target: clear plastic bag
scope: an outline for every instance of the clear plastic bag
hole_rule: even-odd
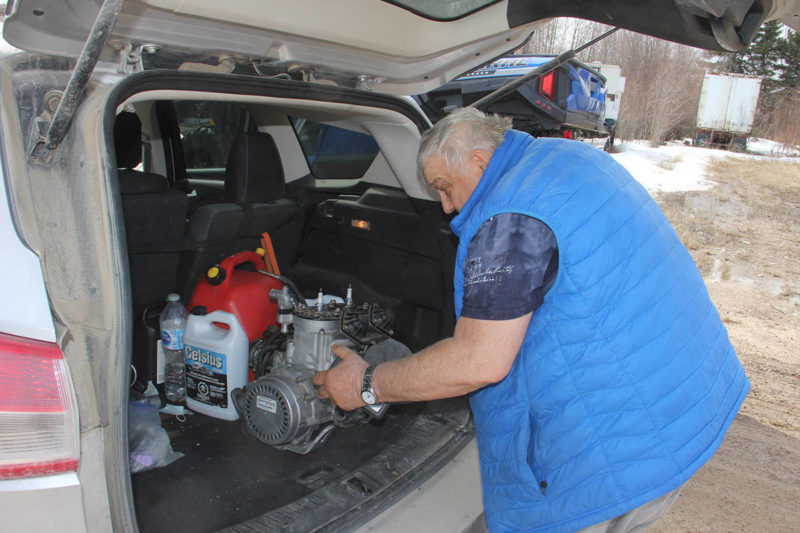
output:
[[[132,398],[129,404],[128,436],[129,442],[129,459],[131,474],[168,465],[184,455],[173,450],[166,430],[162,427],[157,405],[149,402],[147,398],[136,400]]]

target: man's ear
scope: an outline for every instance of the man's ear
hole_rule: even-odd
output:
[[[470,157],[479,167],[481,170],[481,172],[485,171],[491,159],[491,155],[485,151],[480,149],[476,149],[471,152]]]

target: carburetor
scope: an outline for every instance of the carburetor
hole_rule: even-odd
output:
[[[258,378],[243,388],[234,390],[231,395],[247,432],[264,443],[304,455],[325,443],[335,427],[348,427],[357,422],[364,422],[383,416],[387,406],[365,407],[352,412],[344,412],[328,400],[320,400],[312,381],[316,372],[330,369],[338,360],[331,350],[333,344],[344,345],[360,353],[369,363],[374,364],[408,355],[410,350],[390,337],[391,314],[376,304],[355,305],[352,298],[352,289],[348,289],[346,300],[324,302],[322,291],[313,305],[293,300],[286,286],[281,291],[271,290],[270,297],[278,301],[280,331],[276,329],[251,347],[251,365]]]

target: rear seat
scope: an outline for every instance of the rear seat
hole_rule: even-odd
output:
[[[176,288],[181,246],[185,234],[188,197],[180,190],[170,190],[166,177],[156,174],[134,170],[142,161],[141,121],[135,113],[123,112],[117,116],[114,131],[120,189],[130,265],[133,307],[137,316],[144,307],[161,302],[167,294]]]
[[[186,219],[189,201],[186,194],[178,190],[170,189],[167,179],[161,175],[133,170],[142,162],[141,123],[136,113],[122,112],[117,117],[114,130],[119,182],[130,268],[133,311],[133,349],[132,360],[140,384],[150,380],[155,381],[157,377],[154,337],[156,330],[150,336],[144,317],[150,315],[150,327],[157,328],[159,305],[168,293],[174,292],[179,284],[177,278],[186,226]]]
[[[233,143],[226,168],[225,183],[225,202],[202,205],[191,214],[188,225],[187,236],[194,250],[186,253],[181,269],[186,282],[181,294],[188,299],[198,278],[223,258],[244,249],[255,249],[259,244],[259,238],[264,231],[270,233],[279,265],[284,271],[296,254],[301,236],[303,223],[300,208],[294,200],[286,198],[284,174],[277,148],[271,136],[265,133],[241,133]]]

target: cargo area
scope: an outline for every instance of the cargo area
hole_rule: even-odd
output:
[[[268,234],[274,256],[274,268],[293,291],[312,302],[320,292],[343,300],[350,295],[355,303],[346,307],[380,312],[390,336],[413,352],[451,333],[454,325],[450,284],[456,242],[438,202],[412,199],[397,185],[382,148],[393,136],[372,136],[364,123],[375,119],[328,109],[324,112],[298,105],[287,112],[278,106],[228,102],[219,97],[213,100],[183,99],[133,102],[115,117],[115,140],[131,277],[134,390],[158,383],[162,407],[165,400],[157,366],[158,314],[168,293],[178,293],[184,306],[200,300],[198,284],[212,288],[226,277],[241,284],[247,276],[259,276],[259,260],[230,260],[231,256],[251,258]],[[269,301],[274,346],[259,365],[252,364],[255,341],[267,343],[267,332],[250,336],[249,398],[257,399],[262,410],[244,420],[229,421],[197,412],[184,416],[159,415],[173,450],[184,455],[169,465],[131,474],[136,519],[142,532],[243,530],[252,531],[326,531],[350,526],[414,488],[465,446],[473,434],[466,399],[392,406],[381,419],[333,413],[336,428],[322,436],[328,407],[313,399],[308,383],[313,372],[292,360],[287,342],[300,351],[297,304],[288,335],[278,333],[278,302]],[[238,296],[249,312],[271,296],[259,283]],[[345,303],[303,307],[310,313],[340,312]],[[278,424],[263,421],[264,403],[284,417]],[[300,157],[309,166],[305,176],[291,178]],[[402,137],[408,136],[408,119],[395,109]],[[279,291],[285,284],[274,279],[268,285]],[[299,152],[286,154],[285,147],[293,144]]]
[[[337,431],[324,446],[308,455],[301,455],[269,447],[244,434],[238,422],[227,422],[201,415],[192,415],[183,423],[172,417],[162,420],[176,452],[185,453],[184,457],[165,467],[134,474],[132,479],[137,521],[142,532],[193,532],[231,530],[238,524],[245,531],[326,531],[357,524],[371,510],[384,506],[417,486],[467,443],[472,434],[468,429],[469,414],[464,402],[456,400],[422,405],[394,406],[383,420],[345,431]]]

